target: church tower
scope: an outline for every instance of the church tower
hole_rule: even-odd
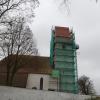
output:
[[[76,51],[79,47],[80,46],[76,45],[75,40],[75,36],[73,32],[74,31],[72,31],[67,27],[59,27],[57,26],[53,29],[52,30],[51,42],[50,47],[50,63],[52,67],[53,71],[52,72],[52,77],[57,78],[58,80],[57,85],[58,83],[58,91],[70,93],[78,93],[78,88],[77,81],[78,77],[77,72],[77,58]]]

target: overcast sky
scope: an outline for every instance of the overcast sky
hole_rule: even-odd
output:
[[[32,29],[35,37],[37,41],[38,48],[41,56],[49,56],[50,54],[50,48],[51,30],[52,26],[58,25],[57,26],[73,27],[74,33],[75,31],[76,42],[79,44],[80,48],[78,51],[78,72],[79,76],[84,75],[86,75],[90,77],[93,82],[95,86],[96,90],[97,93],[100,94],[100,2],[99,2],[96,4],[94,0],[70,0],[70,6],[69,4],[70,13],[67,13],[68,9],[64,8],[64,5],[62,8],[58,1],[61,1],[59,0],[40,0],[40,5],[35,11],[35,16],[34,21],[31,26]]]

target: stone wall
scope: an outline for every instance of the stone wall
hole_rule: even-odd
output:
[[[0,86],[0,100],[85,100],[92,97],[88,96],[82,95],[77,95],[73,94],[60,92],[46,91],[35,90],[29,89],[18,88],[10,87]]]

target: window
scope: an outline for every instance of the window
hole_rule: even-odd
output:
[[[32,87],[32,89],[37,89],[37,87]]]
[[[41,76],[40,81],[40,90],[43,90],[43,78]]]

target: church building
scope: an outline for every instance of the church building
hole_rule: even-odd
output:
[[[78,93],[78,88],[77,81],[78,77],[77,70],[77,55],[76,50],[80,48],[79,47],[76,43],[75,40],[75,35],[72,30],[71,30],[67,27],[63,27],[55,26],[51,31],[51,35],[50,52],[50,57],[34,56],[25,55],[21,55],[18,57],[22,57],[22,61],[25,62],[26,62],[26,64],[22,64],[22,67],[19,69],[14,78],[13,85],[13,86],[26,88],[31,89],[51,91],[55,91],[71,93]],[[6,80],[5,79],[7,71],[6,70],[5,64],[3,60],[1,60],[0,63],[0,84],[3,85],[4,85]]]

